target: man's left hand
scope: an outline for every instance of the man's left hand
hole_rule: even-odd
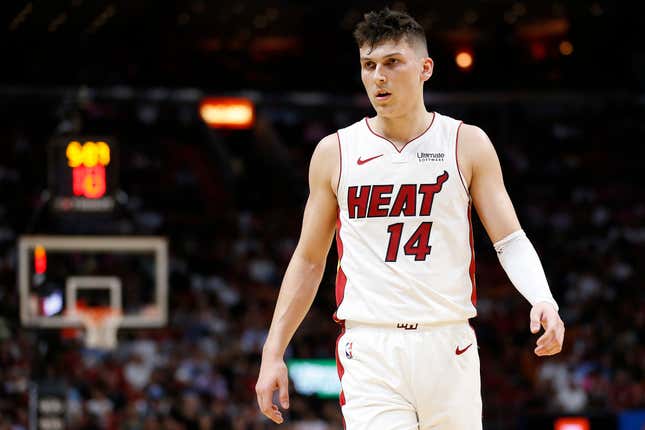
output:
[[[546,332],[536,341],[537,346],[534,351],[537,356],[545,356],[554,355],[561,352],[563,343],[565,330],[564,324],[554,306],[550,303],[545,302],[541,302],[534,305],[530,312],[530,329],[533,334],[538,333],[541,325]]]

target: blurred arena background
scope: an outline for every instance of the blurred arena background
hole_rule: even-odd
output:
[[[426,87],[427,107],[483,127],[497,147],[508,188],[524,227],[537,247],[568,330],[563,353],[552,358],[536,358],[528,328],[528,305],[508,281],[480,224],[475,226],[479,315],[473,323],[480,341],[485,429],[638,430],[645,428],[645,193],[639,180],[645,159],[645,32],[637,7],[614,1],[473,1],[385,3],[380,1],[330,2],[245,1],[45,0],[1,2],[0,139],[0,429],[211,429],[260,430],[275,428],[257,409],[254,388],[264,341],[283,272],[298,238],[309,158],[318,139],[372,112],[360,82],[358,57],[350,32],[363,12],[387,5],[408,10],[426,27],[436,71]],[[333,250],[314,306],[289,348],[292,400],[284,430],[341,430],[333,356],[338,327],[333,322],[336,255]],[[124,323],[114,345],[93,325],[99,344],[89,342],[79,324],[107,323],[105,313],[73,318],[68,308],[72,299],[79,308],[120,308],[113,324]],[[54,328],[42,328],[53,321],[67,321]]]

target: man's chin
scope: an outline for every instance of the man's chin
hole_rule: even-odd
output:
[[[387,105],[382,105],[374,104],[373,107],[377,114],[382,117],[389,117],[394,116],[395,110],[393,106]]]

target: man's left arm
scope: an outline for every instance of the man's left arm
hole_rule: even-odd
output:
[[[535,334],[543,327],[546,332],[537,340],[536,355],[554,355],[561,351],[564,337],[564,325],[558,313],[558,306],[550,291],[541,262],[533,246],[522,229],[504,184],[500,163],[494,148],[488,137],[480,128],[462,123],[459,133],[458,152],[460,167],[469,187],[470,194],[477,212],[494,246],[501,264],[514,286],[532,305],[530,316],[530,331]]]

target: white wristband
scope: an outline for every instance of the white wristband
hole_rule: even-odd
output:
[[[533,305],[542,302],[546,302],[550,303],[558,310],[558,306],[552,295],[540,260],[533,246],[523,230],[517,230],[494,244],[497,255],[502,267],[517,290]]]

